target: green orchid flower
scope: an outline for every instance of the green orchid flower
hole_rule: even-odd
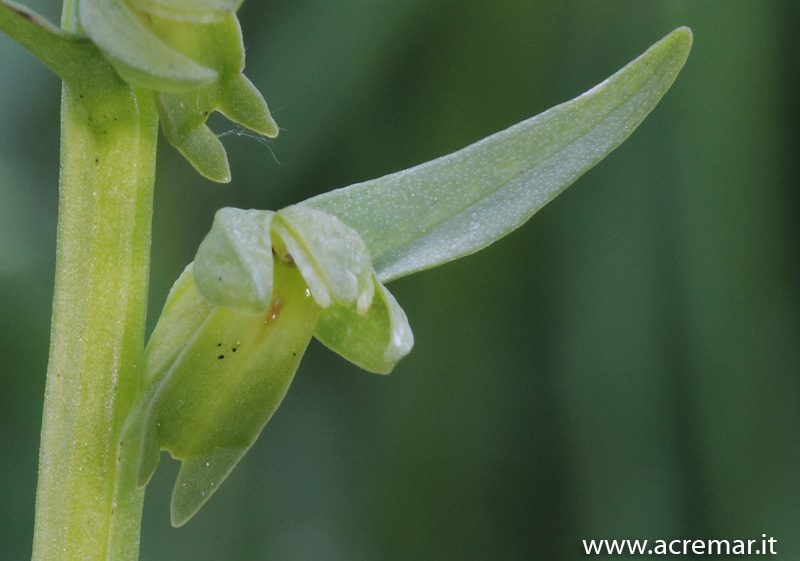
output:
[[[312,336],[353,363],[371,372],[388,373],[411,349],[414,340],[405,314],[383,283],[472,254],[515,230],[626,138],[656,104],[683,66],[691,45],[691,33],[685,28],[676,30],[616,74],[583,95],[449,155],[404,171],[326,193],[276,212],[224,208],[217,213],[211,230],[200,245],[195,260],[175,283],[145,352],[143,390],[122,436],[129,446],[138,446],[137,484],[146,485],[157,466],[161,448],[182,462],[172,499],[172,521],[176,526],[185,523],[206,502],[253,443],[282,400]]]
[[[158,464],[160,448],[168,451],[183,463],[172,496],[172,524],[182,525],[207,501],[250,447],[282,400],[312,336],[345,358],[371,372],[387,374],[413,347],[413,337],[405,314],[389,291],[376,278],[367,249],[360,236],[336,217],[308,207],[292,206],[276,212],[227,208],[218,211],[212,229],[201,244],[194,263],[188,266],[171,290],[159,322],[145,351],[144,391],[127,424],[127,438],[138,439],[140,450],[137,480],[144,487]]]

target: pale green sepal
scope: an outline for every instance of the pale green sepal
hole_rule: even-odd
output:
[[[106,80],[119,80],[97,47],[87,38],[70,33],[57,27],[47,20],[25,7],[12,2],[2,1],[0,5],[0,29],[25,47],[65,82],[86,81],[89,76],[96,76],[101,72],[107,74]]]
[[[156,464],[151,447],[156,443],[158,448],[169,452],[187,466],[181,477],[180,486],[175,488],[173,521],[184,523],[211,495],[203,490],[219,485],[242,455],[219,452],[250,448],[282,400],[316,326],[319,308],[306,292],[306,285],[295,266],[276,260],[272,303],[267,313],[259,316],[247,315],[216,306],[188,340],[166,373],[157,380],[155,391],[147,406],[141,434],[143,450],[137,477],[138,483],[146,483]],[[189,307],[199,300],[205,301],[196,290],[188,289],[183,295]],[[198,462],[209,462],[215,460],[214,471],[200,473]],[[151,345],[159,345],[152,339],[145,354]]]
[[[207,23],[219,21],[236,12],[240,6],[243,0],[127,0],[130,6],[140,11],[166,18],[201,23]]]
[[[361,368],[374,373],[388,374],[400,360],[409,353],[415,342],[405,313],[389,291],[375,279],[376,295],[371,306],[366,314],[359,314],[355,304],[335,303],[322,311],[314,336],[330,349]]]
[[[144,359],[142,388],[146,388],[151,385],[156,384],[172,365],[179,354],[193,335],[214,310],[214,305],[199,294],[195,286],[194,275],[194,264],[190,262],[173,285],[168,295],[157,324],[149,338]]]
[[[148,431],[145,433],[145,422],[148,408],[144,407],[140,410],[135,408],[126,420],[124,435],[129,433],[128,439],[138,438],[139,454],[135,477],[136,485],[140,488],[144,488],[149,482],[156,470],[160,461],[160,454],[157,431],[152,427],[148,427]]]
[[[201,65],[167,45],[152,33],[123,0],[79,0],[79,17],[82,28],[104,54],[123,79],[134,85],[158,91],[173,92],[182,92],[194,89],[213,82],[218,76],[215,70]]]
[[[224,93],[218,100],[217,110],[231,120],[259,134],[272,138],[277,137],[279,130],[277,125],[272,117],[265,100],[260,92],[244,74],[239,73],[222,79],[221,89]]]
[[[121,439],[129,441],[129,446],[139,446],[136,484],[140,487],[144,487],[150,479],[158,464],[160,456],[157,435],[154,430],[145,431],[145,420],[149,406],[156,392],[185,348],[197,335],[209,319],[216,307],[198,293],[195,286],[193,271],[193,264],[189,264],[174,284],[170,291],[158,322],[148,342],[144,357],[142,388],[131,412],[126,420]]]
[[[177,148],[198,173],[210,180],[219,183],[229,183],[231,179],[231,172],[225,148],[218,138],[204,123],[185,132],[182,136],[178,137],[168,133],[164,127],[165,136],[170,143]]]
[[[583,95],[452,154],[404,171],[320,195],[301,204],[336,215],[359,233],[370,251],[378,278],[384,282],[442,264],[482,249],[518,227],[628,137],[654,107],[672,84],[687,58],[692,42],[691,30],[679,27],[621,70]]]
[[[180,527],[190,520],[209,499],[246,453],[250,447],[222,447],[212,449],[182,462],[181,466],[174,488],[171,501],[171,522],[174,527]]]
[[[273,228],[285,244],[292,258],[299,268],[319,306],[326,307],[334,300],[342,302],[356,302],[359,313],[366,313],[372,301],[374,290],[372,279],[372,266],[369,254],[359,234],[333,215],[310,208],[294,205],[277,211]]]
[[[275,213],[267,211],[224,208],[217,211],[211,230],[200,244],[194,263],[194,273],[197,290],[211,303],[249,315],[265,314],[269,308],[272,298],[274,273],[270,226]]]

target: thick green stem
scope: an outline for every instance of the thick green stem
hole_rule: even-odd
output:
[[[143,344],[148,279],[157,120],[150,92],[135,92],[110,72],[83,83],[63,86],[61,164],[56,273],[50,354],[45,395],[33,551],[33,561],[137,560],[143,492],[136,488],[132,475],[135,459],[118,454],[118,438],[125,418],[138,391]]]

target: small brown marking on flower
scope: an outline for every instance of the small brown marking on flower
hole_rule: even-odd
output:
[[[292,256],[288,251],[280,252],[273,246],[271,249],[273,256],[279,258],[291,267],[291,266],[295,266],[295,262]]]

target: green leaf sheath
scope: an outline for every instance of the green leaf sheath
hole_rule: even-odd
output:
[[[158,118],[149,93],[134,90],[119,80],[115,87],[89,81],[81,85],[65,85],[62,100],[62,133],[56,273],[50,352],[45,393],[33,551],[33,561],[134,561],[138,555],[139,530],[143,492],[135,486],[135,458],[118,456],[118,440],[125,419],[139,392],[149,266],[150,229]]]
[[[378,278],[384,282],[436,266],[480,250],[513,231],[626,139],[651,111],[672,84],[687,58],[693,40],[689,28],[678,28],[614,75],[580,96],[454,153],[410,169],[320,195],[301,203],[337,216],[360,234],[369,249]]]

